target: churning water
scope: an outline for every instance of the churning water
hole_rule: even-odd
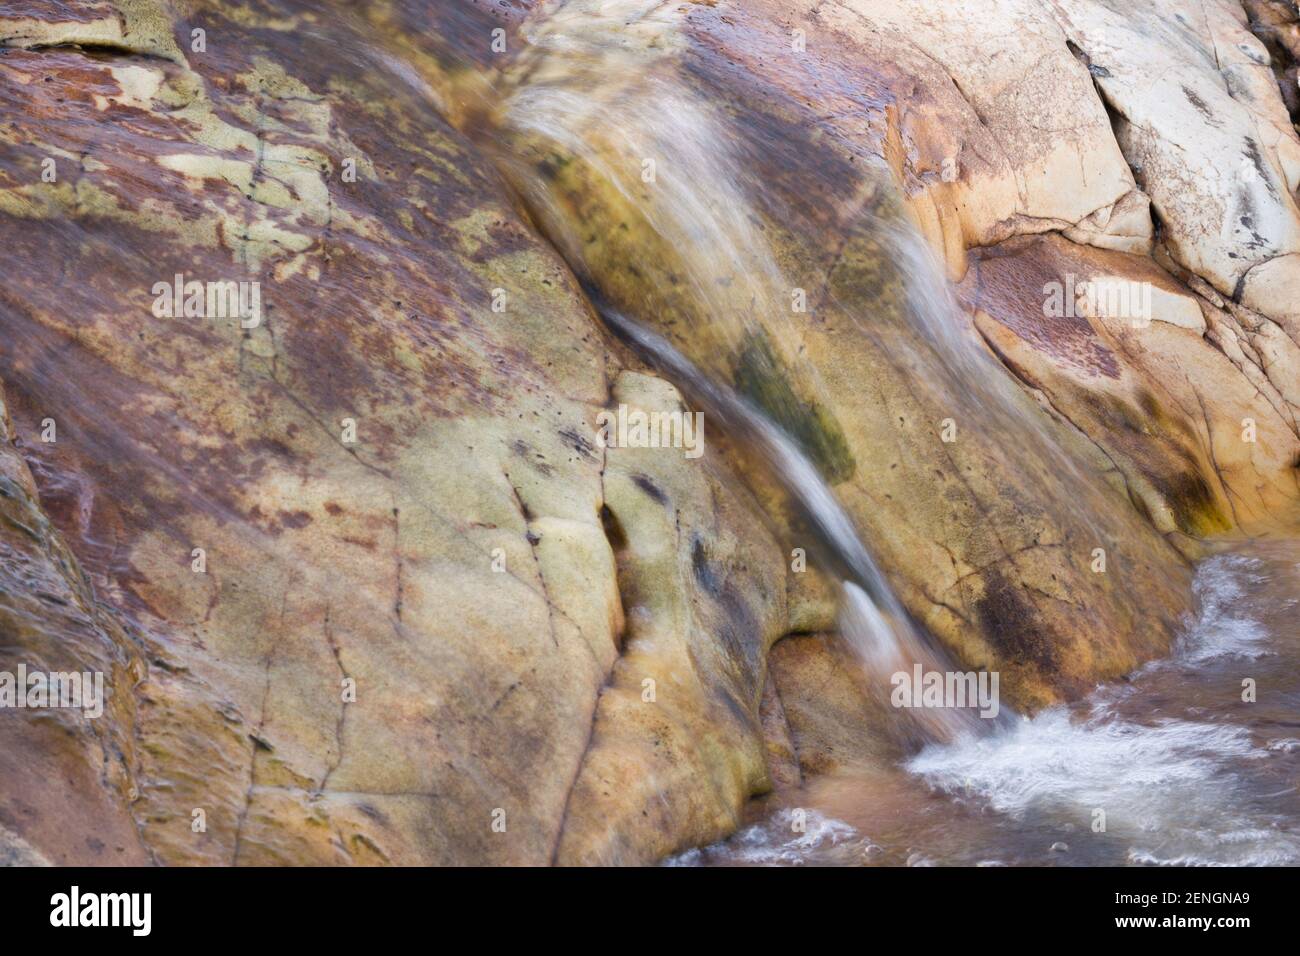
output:
[[[726,842],[677,857],[677,864],[814,864],[1297,865],[1300,859],[1300,630],[1296,625],[1300,590],[1300,543],[1262,541],[1210,558],[1200,565],[1195,580],[1196,608],[1186,620],[1174,655],[1138,670],[1124,682],[1101,687],[1077,705],[1054,708],[987,735],[967,735],[949,744],[931,744],[896,768],[870,768],[811,781],[806,789],[773,795],[761,819]]]

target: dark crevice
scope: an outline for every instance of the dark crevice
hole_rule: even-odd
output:
[[[10,50],[45,51],[66,51],[80,53],[94,59],[135,59],[163,63],[176,63],[174,58],[135,48],[125,44],[117,44],[105,41],[63,41],[44,43],[14,43],[12,39],[0,42],[0,55]]]

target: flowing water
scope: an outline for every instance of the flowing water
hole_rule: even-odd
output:
[[[925,864],[1300,863],[1300,720],[1300,642],[1295,624],[1300,581],[1300,546],[1277,541],[1242,543],[1202,562],[1195,575],[1195,601],[1174,654],[1078,702],[1023,718],[1004,708],[1002,720],[977,720],[969,710],[881,708],[881,728],[908,756],[898,763],[842,770],[753,804],[753,822],[724,843],[680,855],[673,864]],[[530,47],[497,79],[486,144],[537,223],[602,303],[611,260],[575,218],[563,170],[581,168],[594,193],[641,222],[644,257],[672,257],[672,292],[657,287],[673,339],[649,328],[648,316],[602,305],[605,324],[708,414],[730,439],[757,453],[819,540],[822,562],[840,584],[841,633],[872,685],[884,688],[896,670],[952,671],[947,654],[912,622],[821,470],[767,409],[761,410],[726,381],[731,361],[756,334],[768,335],[791,368],[804,398],[825,396],[818,368],[801,360],[786,295],[795,282],[783,273],[749,197],[762,188],[725,136],[715,109],[659,66],[681,46],[672,5],[645,0],[573,1],[523,30]],[[1058,448],[1045,415],[1027,414],[1025,396],[975,337],[923,241],[901,220],[869,224],[907,292],[900,319],[910,330],[902,340],[914,375],[1027,470],[1044,499],[1071,503],[1071,520],[1103,541],[1096,517],[1115,507],[1095,473]],[[858,303],[833,301],[872,342],[881,319]],[[657,175],[645,157],[672,157]],[[1244,681],[1253,683],[1255,701],[1243,701]],[[677,345],[691,342],[693,363]]]
[[[601,313],[612,329],[653,360],[665,375],[685,391],[728,434],[755,449],[816,531],[823,550],[823,560],[842,574],[840,631],[874,686],[887,687],[889,675],[920,665],[928,672],[946,672],[953,669],[945,654],[917,630],[861,539],[853,524],[816,468],[787,435],[733,391],[708,379],[663,338],[610,309]],[[881,729],[902,742],[951,738],[963,732],[974,732],[980,720],[972,711],[955,709],[892,710],[890,725]]]
[[[1300,543],[1283,541],[1244,543],[1202,562],[1195,578],[1196,607],[1186,620],[1175,653],[1072,705],[1054,708],[986,735],[969,735],[947,744],[930,744],[897,767],[865,767],[811,780],[803,789],[774,794],[753,810],[758,819],[726,842],[678,856],[673,864],[808,865],[1297,865],[1300,856]],[[1254,682],[1254,702],[1243,701],[1246,681]]]

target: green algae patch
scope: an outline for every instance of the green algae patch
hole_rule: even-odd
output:
[[[775,355],[765,333],[757,331],[750,334],[736,361],[733,377],[737,389],[786,432],[814,462],[822,476],[832,485],[851,479],[856,469],[856,463],[842,429],[833,415],[822,405],[802,402],[792,388],[781,364]]]

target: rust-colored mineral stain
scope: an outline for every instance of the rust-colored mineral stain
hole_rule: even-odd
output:
[[[732,108],[719,110],[719,118],[735,117],[727,133],[747,172],[747,198],[781,222],[795,212],[803,219],[799,230],[816,234],[825,229],[845,227],[836,217],[856,195],[867,165],[882,154],[887,110],[895,100],[887,80],[871,61],[845,48],[809,39],[810,50],[791,57],[789,33],[773,29],[765,13],[737,7],[723,11],[709,6],[696,6],[685,16],[690,48],[683,67],[693,88],[704,88],[707,99]],[[738,91],[744,91],[744,102],[735,102]],[[743,33],[744,43],[736,43],[737,33]]]
[[[971,267],[957,290],[965,309],[985,313],[1013,332],[1034,349],[1061,363],[1090,374],[1116,379],[1120,377],[1119,365],[1113,353],[1103,344],[1086,316],[1079,314],[1069,293],[1086,281],[1087,275],[1071,275],[1060,260],[1040,241],[1035,240],[1003,248],[975,251],[971,257]],[[1061,309],[1050,308],[1048,304],[1054,289],[1060,291]]]

